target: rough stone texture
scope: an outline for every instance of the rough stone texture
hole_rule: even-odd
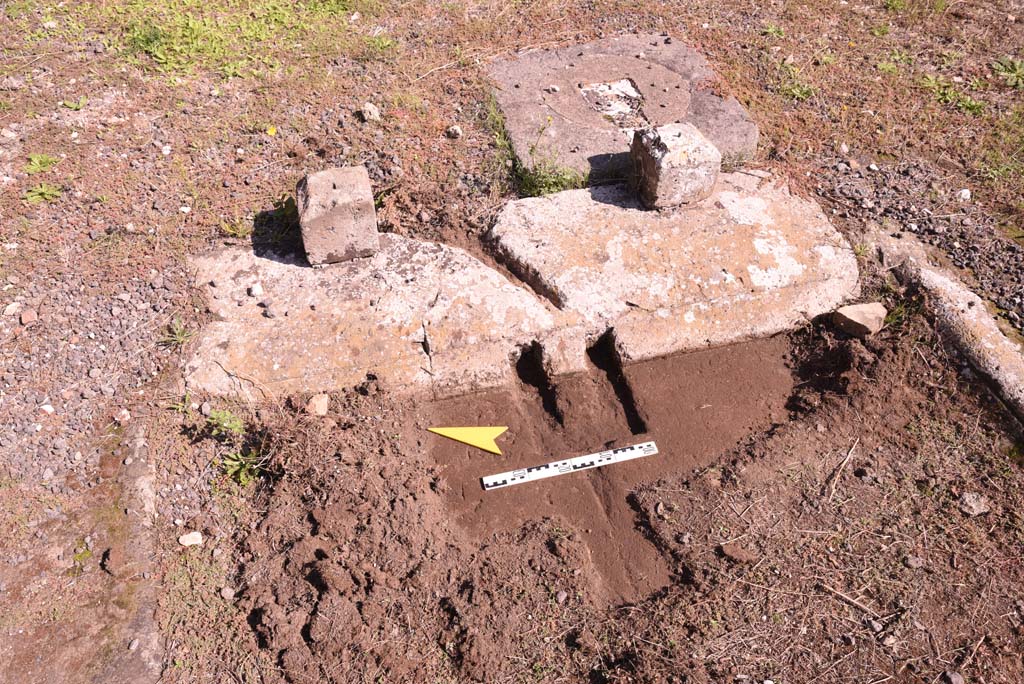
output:
[[[668,209],[707,198],[713,190],[721,165],[721,155],[716,147],[692,124],[682,123],[635,131],[631,150],[631,156],[634,174],[632,180],[645,207],[658,209]]]
[[[1004,335],[993,316],[988,312],[984,301],[951,275],[930,263],[928,255],[921,244],[912,238],[898,239],[877,231],[872,239],[881,252],[885,265],[893,268],[901,279],[923,290],[928,296],[928,302],[935,315],[939,328],[950,337],[974,368],[993,381],[999,394],[1019,419],[1024,420],[1024,357],[1021,346]]]
[[[725,164],[730,165],[750,159],[756,151],[759,130],[736,99],[719,95],[723,88],[707,61],[698,53],[676,41],[656,34],[609,38],[583,45],[525,53],[490,64],[489,75],[496,85],[496,98],[503,112],[516,156],[528,167],[547,160],[598,177],[626,178],[629,168],[629,148],[635,128],[681,122],[693,123],[720,151]],[[621,86],[626,80],[633,88]]]
[[[587,347],[593,340],[589,339],[585,328],[572,327],[564,329],[554,330],[539,340],[541,351],[541,360],[545,374],[550,378],[585,372],[588,370],[587,357]]]
[[[614,327],[616,347],[624,362],[773,334],[802,324],[805,320],[829,311],[858,292],[858,269],[852,250],[815,204],[791,195],[782,185],[762,180],[758,174],[723,174],[712,197],[668,215],[643,211],[625,186],[606,186],[511,202],[501,213],[489,234],[500,258],[518,275],[563,310],[579,315],[592,334]]]
[[[379,243],[373,194],[368,173],[364,166],[328,169],[308,175],[297,184],[296,197],[303,242],[309,262],[314,265],[330,264],[373,255],[379,248]]]
[[[857,304],[841,307],[833,313],[833,323],[841,330],[851,335],[859,337],[867,337],[880,331],[884,325],[887,309],[880,303],[871,303]]]
[[[217,394],[241,394],[255,399],[298,392],[328,391],[356,386],[372,374],[394,390],[418,389],[442,395],[463,393],[512,381],[512,360],[520,350],[556,324],[554,309],[462,250],[383,233],[380,252],[369,258],[346,262],[327,269],[314,269],[288,261],[257,257],[248,249],[232,248],[193,260],[197,286],[203,291],[211,311],[220,319],[205,327],[185,368],[187,386]],[[271,319],[246,290],[253,282],[261,282],[267,299],[281,312]]]

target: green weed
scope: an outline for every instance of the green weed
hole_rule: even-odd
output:
[[[963,51],[951,50],[946,50],[941,53],[942,66],[946,68],[953,67],[960,63],[964,56]]]
[[[891,31],[891,26],[888,24],[882,24],[871,29],[870,32],[873,36],[881,38],[887,36]]]
[[[566,190],[586,187],[589,181],[589,176],[573,169],[560,166],[555,157],[545,157],[538,154],[539,143],[552,120],[549,116],[545,123],[538,131],[536,139],[528,151],[533,165],[528,167],[513,157],[514,176],[519,194],[524,197],[533,197],[546,195]]]
[[[81,96],[77,101],[73,100],[66,100],[62,101],[61,105],[66,108],[73,111],[80,111],[87,105],[88,100],[85,96]]]
[[[780,38],[784,37],[784,30],[780,27],[776,25],[772,24],[768,24],[762,29],[761,33],[762,35],[773,38]]]
[[[185,345],[194,335],[195,333],[187,328],[180,320],[176,318],[166,327],[164,336],[159,342],[160,346],[171,349],[178,349]]]
[[[895,48],[890,54],[890,59],[893,63],[909,65],[913,64],[913,58],[906,52]]]
[[[837,56],[832,52],[826,52],[819,55],[814,59],[815,63],[821,66],[829,66],[833,64],[837,61]]]
[[[182,399],[169,405],[169,408],[177,413],[187,415],[191,410],[192,401],[188,392],[187,391]]]
[[[781,86],[780,92],[787,97],[798,102],[805,101],[814,95],[815,90],[812,86],[793,80]]]
[[[398,45],[397,41],[385,35],[378,35],[364,37],[364,59],[383,59],[390,55],[397,49]]]
[[[992,63],[991,67],[994,73],[1002,79],[1007,86],[1017,89],[1024,89],[1024,60],[1019,60],[1006,56]]]
[[[242,419],[229,410],[225,409],[211,409],[206,421],[207,427],[211,435],[216,438],[222,438],[236,436],[243,434],[245,430],[245,426]]]
[[[906,0],[885,0],[884,6],[887,11],[894,12],[900,12],[906,10],[907,6]]]
[[[888,74],[894,74],[898,73],[899,69],[898,65],[892,62],[880,62],[876,64],[877,70],[883,73]]]
[[[542,196],[566,190],[587,187],[589,178],[587,174],[583,174],[576,170],[560,166],[552,160],[542,159],[530,167],[517,164],[516,174],[517,188],[521,196],[526,197]]]
[[[28,162],[24,168],[25,173],[32,175],[47,171],[58,163],[60,159],[47,154],[28,154]]]
[[[241,486],[246,486],[262,475],[266,464],[266,459],[262,453],[257,450],[243,449],[241,451],[230,453],[224,456],[221,461],[222,470],[229,477]]]
[[[924,89],[932,93],[939,104],[953,105],[960,111],[974,115],[980,115],[986,106],[984,102],[974,99],[968,95],[957,90],[954,85],[942,76],[926,75],[922,80],[921,84]]]
[[[62,193],[61,188],[45,182],[42,182],[26,191],[23,197],[24,200],[31,204],[37,204],[43,202],[52,202],[60,198]]]

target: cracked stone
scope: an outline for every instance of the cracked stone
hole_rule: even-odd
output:
[[[702,55],[678,41],[654,34],[615,37],[559,49],[537,50],[491,63],[488,74],[496,86],[495,96],[504,115],[516,157],[529,168],[555,159],[557,164],[598,178],[611,177],[624,178],[629,170],[629,149],[635,128],[683,122],[693,124],[719,149],[725,164],[734,165],[752,157],[757,147],[758,129],[736,98],[721,96],[718,78]]]
[[[382,233],[380,251],[372,256],[317,270],[285,257],[260,258],[247,248],[233,247],[193,260],[196,286],[203,292],[212,313],[220,319],[208,325],[198,337],[194,355],[185,364],[187,387],[219,395],[236,394],[259,397],[340,390],[356,386],[370,373],[395,390],[431,390],[443,395],[502,385],[513,379],[512,358],[525,346],[556,326],[557,310],[461,249]],[[288,310],[290,315],[266,319],[259,308],[233,305],[256,276],[276,305]],[[209,283],[216,275],[219,290],[229,295],[215,300]]]
[[[577,314],[591,339],[612,327],[618,354],[627,362],[765,336],[796,327],[844,302],[858,292],[858,268],[851,249],[815,203],[793,196],[781,185],[743,173],[723,174],[710,198],[670,214],[644,211],[625,186],[603,186],[511,202],[502,212],[488,235],[500,259],[523,280],[565,312]]]

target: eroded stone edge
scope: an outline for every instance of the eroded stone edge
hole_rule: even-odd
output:
[[[1004,335],[982,299],[963,284],[953,273],[932,264],[923,245],[909,236],[898,239],[877,230],[869,238],[882,254],[884,265],[893,269],[901,281],[916,286],[929,295],[929,302],[940,330],[952,340],[975,369],[993,382],[998,393],[1020,421],[1024,422],[1024,356],[1021,346]]]

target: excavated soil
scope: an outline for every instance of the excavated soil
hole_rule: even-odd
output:
[[[326,423],[311,422],[285,440],[275,458],[276,483],[261,496],[262,520],[240,538],[237,606],[251,630],[252,645],[276,664],[262,675],[269,681],[316,682],[397,681],[736,682],[933,682],[962,670],[986,682],[1018,682],[1024,673],[1024,649],[1019,465],[1005,410],[940,342],[922,317],[912,317],[870,342],[837,338],[826,328],[616,369],[601,342],[592,351],[590,372],[550,387],[528,352],[519,363],[520,385],[505,391],[419,404],[395,400],[370,381],[342,402]],[[650,439],[659,444],[658,456],[488,492],[479,485],[481,475]],[[427,433],[427,426],[508,424],[497,457]],[[991,510],[978,516],[963,511],[961,496],[981,492]]]
[[[592,589],[598,602],[636,601],[672,583],[670,566],[645,533],[643,519],[630,497],[634,484],[698,468],[752,434],[762,432],[787,419],[785,405],[794,384],[787,362],[788,340],[779,338],[651,361],[628,368],[625,376],[596,348],[590,356],[598,362],[586,374],[569,378],[552,388],[535,381],[538,376],[520,361],[524,383],[518,390],[462,397],[432,406],[432,420],[439,425],[509,425],[508,438],[502,441],[503,456],[495,457],[448,440],[431,440],[431,452],[450,488],[446,503],[456,524],[473,541],[482,542],[497,533],[515,530],[532,520],[559,519],[569,528],[577,530],[596,572]],[[636,443],[654,438],[661,452],[656,456],[498,490],[483,491],[481,476]]]

